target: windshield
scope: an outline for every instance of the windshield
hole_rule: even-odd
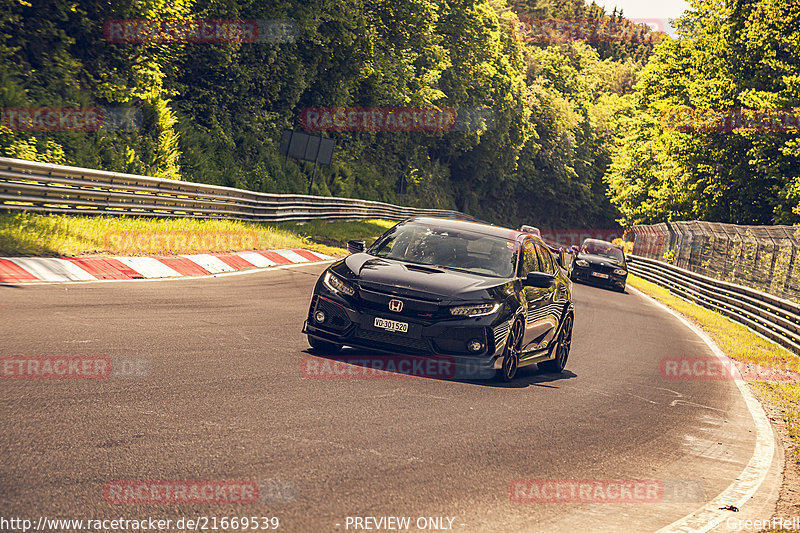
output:
[[[621,249],[607,242],[601,241],[586,241],[580,251],[580,253],[597,255],[620,261],[624,261],[624,256]]]
[[[404,224],[395,227],[374,244],[369,253],[378,257],[434,266],[494,277],[510,278],[514,276],[516,261],[516,246],[513,240],[479,234],[467,231],[433,227],[417,224]]]

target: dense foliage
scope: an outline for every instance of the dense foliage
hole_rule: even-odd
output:
[[[659,44],[642,74],[636,94],[636,114],[625,122],[627,132],[617,148],[607,180],[614,203],[620,208],[623,224],[695,219],[747,224],[800,223],[800,139],[795,117],[793,128],[760,127],[744,122],[714,132],[701,121],[694,127],[676,128],[663,119],[676,110],[715,110],[730,117],[735,110],[769,110],[792,109],[796,118],[800,104],[800,2],[781,0],[693,0],[692,9],[678,21],[679,37]]]
[[[494,115],[489,128],[439,132],[327,132],[338,142],[332,166],[318,168],[313,193],[364,198],[427,207],[458,208],[491,221],[547,227],[610,227],[619,214],[609,201],[604,180],[622,125],[634,115],[633,87],[653,46],[650,42],[526,42],[509,30],[518,18],[586,19],[604,17],[603,9],[575,0],[455,0],[325,0],[256,2],[252,0],[40,0],[0,0],[0,108],[113,106],[138,110],[142,121],[137,128],[83,132],[0,131],[1,155],[246,188],[266,192],[306,192],[313,165],[279,156],[278,147],[283,128],[300,128],[299,116],[305,108],[392,106],[490,109]],[[272,42],[186,43],[124,43],[107,41],[103,28],[108,21],[128,19],[245,19],[294,21],[297,38]],[[402,179],[408,184],[401,195],[397,189]]]

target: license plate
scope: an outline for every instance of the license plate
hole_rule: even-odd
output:
[[[609,275],[604,273],[596,272],[592,272],[591,275],[601,278],[605,279],[609,279]]]
[[[408,333],[408,323],[387,319],[376,317],[374,321],[374,326],[378,328],[384,329],[390,332],[395,332]]]

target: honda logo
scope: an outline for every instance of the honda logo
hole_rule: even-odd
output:
[[[388,304],[389,310],[390,310],[394,312],[398,312],[402,311],[403,307],[403,302],[399,300],[393,299],[391,300],[390,300]]]

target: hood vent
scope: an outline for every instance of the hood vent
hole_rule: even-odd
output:
[[[438,268],[421,265],[413,264],[404,264],[405,268],[408,270],[426,273],[444,273],[446,272]]]

